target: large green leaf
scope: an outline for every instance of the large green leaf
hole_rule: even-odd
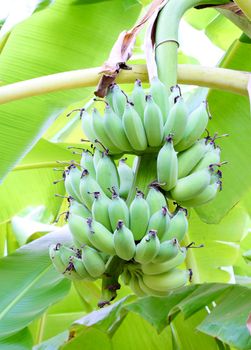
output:
[[[102,64],[107,57],[110,49],[118,34],[122,30],[130,27],[135,21],[142,6],[137,5],[130,8],[130,12],[126,12],[122,0],[112,1],[107,6],[107,2],[75,4],[68,0],[57,0],[53,5],[32,15],[30,18],[19,24],[13,29],[0,57],[0,75],[5,84],[57,72],[83,68]],[[63,91],[47,95],[39,96],[2,105],[0,109],[1,123],[0,157],[1,161],[0,178],[4,177],[10,170],[34,145],[49,126],[66,106],[85,97],[87,89],[75,89],[70,91]],[[112,28],[107,36],[105,32],[108,27]]]
[[[0,350],[30,350],[32,347],[32,343],[33,343],[31,335],[28,329],[29,328],[25,328],[11,336],[0,339]]]
[[[69,290],[70,282],[57,273],[51,263],[48,252],[48,248],[50,244],[59,242],[71,242],[71,237],[66,228],[61,228],[58,232],[54,232],[21,248],[14,253],[0,260],[0,279],[5,282],[1,285],[0,296],[0,339],[14,334],[22,329],[41,314],[52,304],[64,297]]]
[[[247,319],[250,313],[251,299],[251,290],[242,286],[225,284],[205,284],[185,287],[162,298],[150,297],[141,298],[135,301],[131,301],[127,298],[121,300],[103,310],[95,311],[75,322],[71,329],[72,339],[62,348],[67,349],[81,349],[80,344],[81,338],[84,342],[85,336],[92,334],[98,334],[105,333],[112,336],[112,343],[117,348],[133,349],[132,343],[137,345],[137,349],[147,348],[147,344],[151,344],[150,348],[164,349],[169,348],[171,339],[170,328],[165,329],[170,324],[173,341],[172,349],[191,350],[204,348],[209,350],[217,348],[214,338],[219,339],[219,344],[223,342],[242,350],[250,350],[251,337],[246,326]],[[135,318],[131,313],[135,313],[142,317],[160,332],[160,337],[139,318]],[[196,332],[196,328],[202,332],[212,336],[210,340],[207,335]],[[210,313],[206,311],[205,307],[209,307]],[[91,344],[87,342],[87,350]],[[106,343],[109,349],[108,337]],[[93,344],[93,349],[99,348]],[[140,333],[140,338],[136,337]]]
[[[28,206],[35,206],[44,205],[51,214],[55,217],[57,214],[61,204],[61,199],[53,197],[55,193],[61,194],[65,194],[64,183],[60,182],[54,185],[53,182],[63,177],[61,172],[53,171],[53,167],[60,167],[60,165],[56,163],[57,160],[62,161],[67,161],[71,159],[79,159],[79,155],[77,158],[72,153],[56,144],[51,143],[43,139],[41,139],[32,150],[27,155],[20,164],[18,168],[10,173],[7,177],[5,181],[0,187],[0,195],[1,199],[0,208],[0,222],[7,220]]]
[[[218,223],[226,213],[240,201],[243,196],[247,193],[251,186],[251,141],[250,136],[251,132],[250,107],[248,97],[241,96],[221,91],[214,90],[209,92],[208,99],[211,113],[213,117],[208,126],[210,133],[218,132],[220,134],[228,133],[230,137],[219,140],[222,151],[222,160],[227,160],[228,164],[223,169],[223,189],[213,201],[196,209],[201,219],[210,223]],[[231,48],[226,55],[221,65],[223,68],[237,69],[245,71],[251,71],[251,44],[247,42],[237,41]]]

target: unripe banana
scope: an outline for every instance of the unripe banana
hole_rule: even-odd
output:
[[[82,115],[82,128],[84,133],[91,142],[94,143],[96,138],[97,138],[92,126],[92,116],[90,116],[85,110]],[[102,150],[102,147],[99,145],[97,145],[97,148],[101,150]]]
[[[91,212],[89,211],[87,207],[82,204],[81,204],[75,200],[71,199],[70,202],[69,213],[70,215],[73,214],[77,215],[83,218],[86,218],[91,216]]]
[[[80,186],[79,186],[81,198],[82,201],[89,210],[91,210],[94,199],[93,192],[99,192],[105,195],[103,191],[95,179],[92,178],[89,174],[88,170],[85,169],[82,173],[82,176],[80,180]]]
[[[204,156],[210,147],[207,143],[207,139],[204,139],[197,141],[189,148],[182,152],[178,154],[178,178],[182,178],[188,175]]]
[[[93,160],[93,156],[91,152],[88,150],[84,150],[82,153],[80,164],[82,168],[83,169],[87,169],[90,175],[95,179],[96,177],[96,173]]]
[[[133,235],[131,231],[125,226],[124,225],[122,220],[118,220],[117,227],[113,235],[114,241],[114,246],[117,256],[118,256],[122,259],[128,261],[132,259],[134,257],[136,248]]]
[[[178,178],[178,160],[176,152],[173,147],[173,144],[171,135],[170,135],[166,137],[166,141],[164,145],[160,150],[158,154],[157,161],[157,173],[158,181],[160,185],[164,190],[168,191],[176,186]]]
[[[173,144],[175,145],[182,139],[184,135],[188,117],[188,113],[185,102],[184,101],[182,97],[179,97],[176,102],[171,108],[164,126],[164,137],[169,136],[167,135],[172,134],[173,138]]]
[[[125,107],[127,99],[125,95],[117,84],[114,83],[111,88],[112,98],[112,102],[113,108],[116,114],[117,114],[121,119],[124,112]]]
[[[191,199],[186,201],[180,202],[181,205],[185,207],[195,207],[200,206],[207,203],[215,198],[218,192],[221,188],[221,181],[218,181],[208,185],[202,192],[195,197]]]
[[[65,187],[68,194],[74,199],[80,202],[81,202],[81,197],[79,188],[81,175],[81,171],[74,165],[72,164],[65,172]]]
[[[149,147],[157,147],[161,145],[163,138],[163,119],[161,111],[157,104],[153,100],[152,96],[148,95],[146,97],[146,104],[144,112],[144,126],[148,142]]]
[[[147,140],[143,123],[139,115],[132,105],[128,102],[125,107],[124,113],[122,119],[123,127],[128,140],[129,140],[130,144],[134,150],[139,151],[144,151],[147,147]]]
[[[125,285],[129,285],[129,284],[131,280],[132,276],[129,270],[125,267],[121,275],[122,280]]]
[[[136,296],[137,295],[139,297],[143,297],[147,295],[141,288],[139,284],[139,280],[137,275],[133,274],[131,277],[130,284],[129,282],[130,287]]]
[[[140,117],[143,123],[144,119],[144,115],[145,101],[145,95],[144,90],[142,86],[141,81],[137,79],[135,82],[134,87],[132,94],[132,101],[134,105],[134,107]]]
[[[113,234],[104,226],[98,222],[88,217],[87,222],[89,226],[88,238],[94,247],[102,252],[112,255],[113,255],[117,254],[115,252],[113,240]]]
[[[167,207],[162,207],[161,210],[158,211],[153,214],[150,218],[148,226],[148,231],[154,229],[152,230],[156,230],[158,234],[158,237],[161,241],[161,238],[169,226],[170,220],[170,218],[168,212]]]
[[[141,275],[137,275],[138,282],[139,286],[144,293],[149,296],[152,296],[163,297],[167,296],[168,292],[161,292],[161,291],[150,288],[144,283],[143,278],[143,274]]]
[[[68,220],[68,222],[69,228],[74,239],[82,245],[85,244],[91,245],[91,241],[90,243],[88,232],[89,234],[89,227],[87,223],[87,216],[86,218],[70,213]]]
[[[71,257],[73,256],[77,256],[76,251],[72,248],[70,248],[61,244],[58,249],[59,253],[60,251],[60,256],[63,263],[63,264],[68,265]]]
[[[84,266],[86,269],[89,275],[93,277],[93,278],[97,278],[101,276],[105,271],[105,264],[103,260],[98,251],[87,245],[83,247],[82,252],[82,259]]]
[[[110,204],[111,200],[107,197],[99,192],[95,192],[93,193],[94,197],[94,201],[92,205],[92,216],[95,220],[100,222],[103,225],[110,231],[112,229],[111,226],[109,217],[108,208]]]
[[[127,165],[126,162],[126,158],[122,159],[120,159],[118,166],[119,181],[120,185],[119,190],[119,196],[125,198],[123,199],[127,199],[128,195],[133,183],[134,178],[134,174],[132,168]]]
[[[173,258],[162,263],[154,264],[156,263],[143,264],[142,266],[142,270],[144,274],[149,275],[155,275],[164,273],[169,271],[182,264],[186,258],[187,250],[186,248],[180,248],[180,249],[177,255]]]
[[[176,185],[170,192],[172,198],[179,202],[180,201],[184,201],[189,200],[193,198],[203,191],[210,183],[213,170],[210,166],[208,168],[200,170],[185,177],[178,180]]]
[[[111,194],[110,189],[114,187],[118,192],[119,186],[119,178],[117,168],[112,158],[108,156],[109,155],[105,152],[104,151],[103,155],[98,164],[96,172],[96,180],[101,187],[105,194],[110,198]]]
[[[111,154],[118,154],[122,152],[119,148],[116,147],[107,133],[106,133],[104,125],[104,118],[100,116],[99,111],[98,113],[97,109],[93,109],[92,120],[92,127],[96,135],[96,139],[97,139],[108,149]]]
[[[123,128],[122,121],[113,111],[111,107],[108,104],[105,109],[104,120],[104,125],[106,133],[107,133],[116,147],[124,151],[132,151],[132,148],[126,136],[125,132]]]
[[[129,209],[130,217],[130,228],[133,233],[135,241],[139,240],[145,235],[150,217],[150,211],[149,206],[147,202],[144,198],[144,194],[140,191],[137,191],[134,199],[131,204]]]
[[[83,279],[93,280],[93,279],[89,274],[87,271],[81,258],[78,258],[74,256],[71,259],[72,264],[73,262],[74,268],[75,270],[78,275]]]
[[[153,260],[152,262],[156,264],[165,262],[173,258],[178,254],[179,250],[178,240],[175,238],[172,239],[167,241],[162,242],[160,245],[159,251],[157,255]]]
[[[166,206],[167,205],[165,197],[159,190],[156,186],[150,185],[150,188],[146,197],[146,200],[149,206],[151,216],[156,212],[160,210],[161,210],[161,208]]]
[[[95,148],[93,157],[93,161],[95,169],[96,172],[97,168],[99,162],[102,157],[103,152],[102,152],[96,148]]]
[[[188,229],[187,211],[183,208],[179,207],[177,211],[170,221],[169,226],[165,233],[164,234],[161,239],[161,242],[167,241],[176,238],[179,242],[182,241]]]
[[[202,134],[205,130],[207,125],[209,116],[208,115],[206,103],[204,102],[189,115],[184,135],[181,141],[176,145],[175,149],[180,152],[190,147],[196,140],[200,138]]]
[[[176,269],[172,270],[162,274],[150,276],[148,275],[143,275],[143,281],[146,285],[147,287],[158,290],[164,292],[174,290],[183,286],[189,281],[189,271]]]
[[[219,147],[216,146],[216,147],[210,143],[210,145],[209,149],[200,161],[195,167],[193,170],[193,172],[206,168],[211,164],[216,164],[220,162],[220,155],[221,151]]]
[[[146,264],[151,262],[158,253],[160,245],[159,239],[158,239],[156,230],[149,230],[149,231],[141,240],[137,245],[136,247],[136,251],[134,259],[138,262],[142,264]]]
[[[164,122],[166,121],[168,116],[169,109],[168,90],[167,92],[165,85],[157,78],[159,77],[155,77],[151,80],[150,91],[151,96],[152,94],[153,99],[155,102],[159,107],[161,111],[163,119],[163,123]]]
[[[124,200],[119,197],[117,193],[113,190],[112,200],[111,201],[108,208],[109,218],[113,232],[116,228],[119,220],[122,220],[126,227],[129,227],[129,210]]]
[[[107,93],[105,97],[105,101],[113,108],[113,101],[112,103],[113,97],[112,98],[113,92],[113,84],[110,84],[107,90]]]
[[[65,263],[63,262],[61,258],[61,254],[59,250],[59,245],[53,245],[49,247],[49,251],[50,257],[52,261],[54,267],[58,272],[62,274],[67,278],[71,280],[77,280],[82,278],[74,271],[74,267],[72,263],[69,261],[68,261]]]

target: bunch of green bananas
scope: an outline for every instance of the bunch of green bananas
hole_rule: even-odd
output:
[[[117,168],[113,159],[108,156],[107,152],[101,153],[96,149],[93,156],[89,151],[83,151],[80,164],[70,163],[63,174],[66,189],[69,196],[69,209],[67,213],[67,219],[75,247],[67,247],[59,243],[50,247],[50,256],[56,269],[66,277],[70,279],[96,279],[101,277],[105,272],[111,258],[115,255],[125,262],[125,275],[129,266],[140,266],[140,276],[144,276],[144,268],[153,265],[157,269],[165,263],[179,255],[182,250],[179,244],[183,239],[188,229],[187,213],[185,209],[178,206],[172,214],[168,211],[168,203],[162,192],[156,186],[151,185],[146,196],[138,189],[134,199],[128,206],[126,200],[134,175],[131,168],[127,165],[125,159],[120,160]],[[187,275],[177,270],[177,284],[174,279],[167,290],[179,287],[188,281]],[[179,278],[180,274],[184,275],[182,284]]]
[[[215,143],[215,139],[208,135],[204,138],[199,139],[205,131],[209,117],[206,103],[202,103],[190,113],[182,97],[178,86],[173,88],[171,95],[167,99],[165,86],[155,77],[151,82],[150,94],[146,96],[140,81],[136,80],[133,92],[129,100],[125,93],[115,84],[110,86],[106,104],[105,112],[103,118],[95,108],[91,116],[85,111],[82,119],[84,132],[92,142],[99,142],[109,149],[109,154],[133,153],[139,155],[143,153],[154,152],[158,153],[157,164],[157,179],[160,187],[165,191],[167,197],[176,201],[185,207],[194,207],[204,204],[213,199],[221,188],[221,173],[217,168],[220,164],[220,149]]]

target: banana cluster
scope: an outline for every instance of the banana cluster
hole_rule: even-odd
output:
[[[116,256],[125,262],[123,276],[127,276],[127,284],[135,280],[142,280],[142,285],[146,285],[145,290],[150,289],[144,294],[153,295],[161,295],[181,286],[187,283],[189,279],[189,273],[175,268],[184,261],[186,248],[180,248],[180,243],[183,239],[188,229],[187,211],[178,205],[173,213],[169,212],[168,203],[163,193],[156,186],[151,185],[146,197],[142,191],[137,190],[135,197],[129,206],[126,199],[134,177],[132,170],[126,163],[125,159],[120,160],[117,167],[112,158],[105,152],[101,153],[96,149],[93,156],[89,151],[83,151],[80,164],[70,163],[63,173],[63,177],[69,201],[69,209],[67,213],[67,220],[73,239],[74,247],[68,247],[59,243],[50,247],[50,256],[55,268],[67,278],[72,279],[85,279],[94,280],[103,276],[112,257]],[[155,277],[148,277],[148,269],[153,269]],[[161,270],[166,263],[174,267]],[[156,280],[156,288],[153,288],[154,280]]]

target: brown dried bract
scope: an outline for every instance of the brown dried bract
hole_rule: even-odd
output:
[[[100,72],[104,74],[100,80],[96,92],[95,90],[95,95],[99,97],[103,97],[106,95],[108,86],[113,82],[121,69],[130,69],[126,64],[127,60],[131,57],[136,37],[147,21],[158,11],[163,7],[168,0],[154,0],[149,8],[147,12],[139,21],[135,26],[128,31],[121,32],[111,51],[108,59],[103,65]]]

